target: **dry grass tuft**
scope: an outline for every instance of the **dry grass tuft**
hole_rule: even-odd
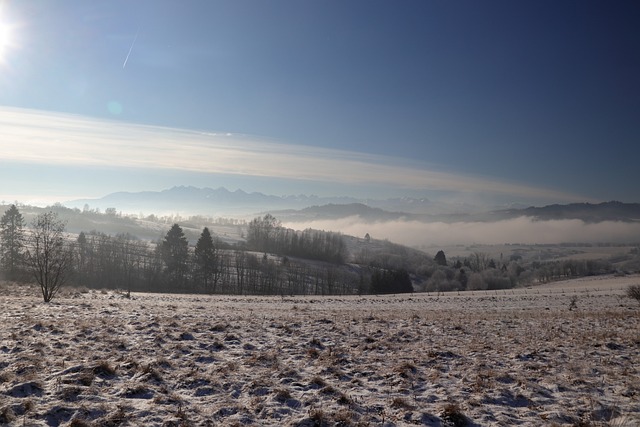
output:
[[[345,405],[352,405],[353,403],[353,399],[346,394],[341,392],[338,392],[338,396],[337,400],[336,400],[338,404]]]
[[[325,380],[321,377],[319,376],[315,376],[310,380],[309,384],[317,388],[322,388],[326,386],[327,384]]]
[[[59,397],[65,401],[74,401],[78,400],[78,396],[83,392],[83,389],[79,387],[73,386],[69,386],[71,387],[66,387],[60,390],[59,394],[58,392]]]
[[[1,408],[0,409],[0,424],[3,425],[8,425],[17,418],[12,408],[8,405]]]
[[[393,371],[398,374],[403,378],[408,378],[413,375],[417,372],[417,368],[415,364],[411,362],[406,361],[394,367]]]
[[[320,390],[320,393],[327,395],[334,395],[338,393],[337,389],[334,387],[330,385],[327,385]]]
[[[92,423],[82,418],[73,418],[68,425],[70,427],[92,427]]]
[[[306,352],[307,356],[312,359],[317,359],[320,355],[320,353],[318,349],[316,348],[308,348]]]
[[[279,353],[274,350],[270,350],[266,351],[262,351],[252,356],[249,360],[250,363],[265,366],[273,367],[277,367],[279,363]]]
[[[445,423],[445,425],[453,427],[463,427],[468,425],[469,421],[462,411],[459,405],[451,402],[446,404],[442,410],[441,418]]]
[[[322,427],[320,426],[325,426],[329,424],[329,418],[323,409],[313,407],[309,409],[309,419],[313,421],[315,426]]]
[[[287,400],[292,398],[292,394],[291,394],[290,390],[283,388],[277,388],[275,392],[274,399],[279,402],[284,402]]]
[[[128,408],[123,405],[117,405],[116,410],[99,419],[94,424],[97,426],[103,427],[118,426],[127,422],[128,416],[127,417]]]
[[[93,382],[95,378],[95,375],[92,370],[87,369],[80,373],[79,374],[76,378],[77,382],[81,385],[86,386],[90,386]]]
[[[415,406],[410,403],[409,400],[403,397],[395,397],[392,399],[391,406],[392,408],[410,410],[415,408]]]
[[[141,368],[141,372],[145,377],[146,378],[154,381],[158,383],[160,383],[163,381],[163,377],[161,373],[156,369],[154,367],[151,363],[147,365],[143,365]]]
[[[116,368],[111,365],[108,361],[104,360],[99,360],[95,366],[91,369],[93,374],[99,377],[104,378],[108,378],[116,376]]]

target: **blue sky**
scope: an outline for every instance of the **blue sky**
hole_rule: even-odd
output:
[[[114,191],[158,190],[176,185],[238,188],[275,194],[310,194],[382,197],[405,195],[501,203],[512,201],[529,204],[616,200],[638,202],[640,143],[640,3],[629,1],[282,1],[110,1],[106,2],[25,0],[0,2],[0,138],[0,199],[60,199],[101,196]]]

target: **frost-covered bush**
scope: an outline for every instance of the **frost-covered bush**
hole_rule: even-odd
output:
[[[627,288],[626,292],[627,296],[638,301],[640,304],[640,285],[631,285]]]

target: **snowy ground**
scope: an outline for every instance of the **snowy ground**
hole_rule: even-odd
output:
[[[252,297],[134,294],[129,298],[114,292],[68,292],[47,305],[41,302],[34,288],[0,287],[0,425],[142,426],[217,425],[231,426],[408,425],[527,425],[640,425],[640,304],[624,296],[625,286],[640,283],[639,276],[586,279],[518,290],[428,295],[345,297]]]

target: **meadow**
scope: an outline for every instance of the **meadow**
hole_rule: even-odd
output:
[[[70,288],[46,305],[35,287],[9,284],[0,285],[0,425],[19,426],[382,426],[508,426],[630,426],[640,424],[640,304],[624,295],[627,285],[640,283],[640,275],[619,277],[594,277],[510,290],[373,296],[219,296],[131,293]]]

